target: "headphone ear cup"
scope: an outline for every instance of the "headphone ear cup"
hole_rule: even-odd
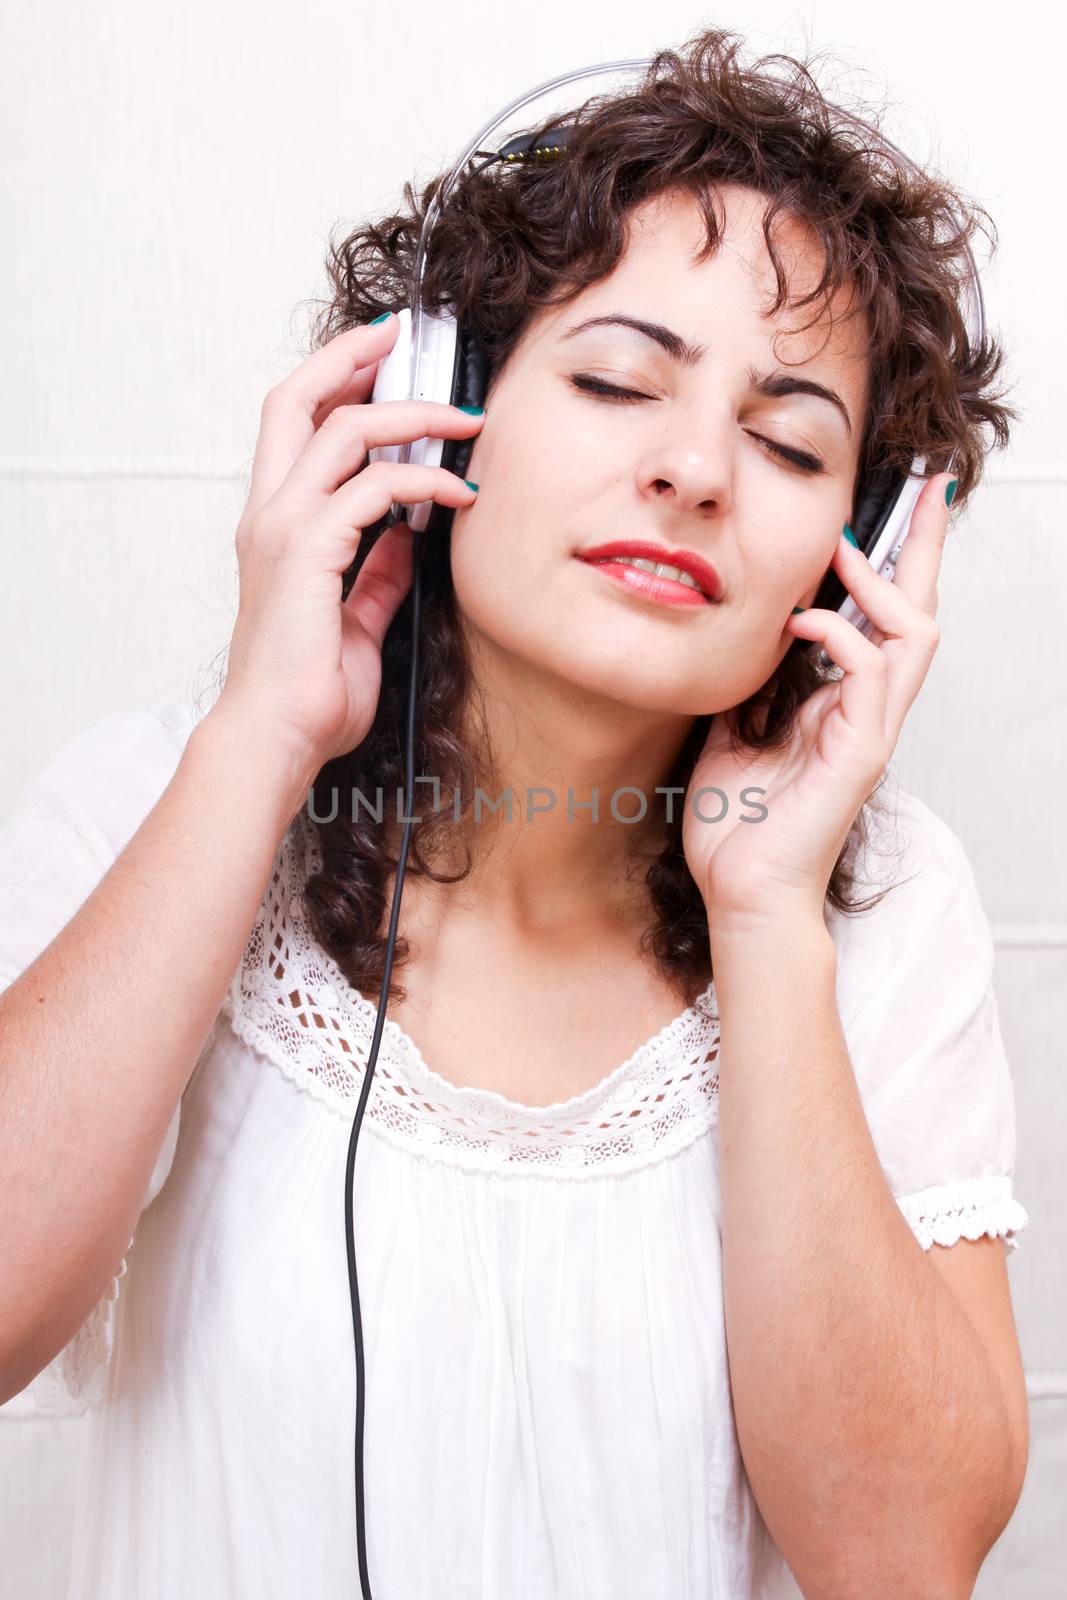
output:
[[[454,405],[483,405],[488,386],[489,360],[484,346],[476,333],[457,324],[452,377],[449,402]],[[362,567],[377,541],[389,527],[389,512],[364,529],[357,555],[342,576],[342,600],[346,600]],[[474,439],[444,440],[441,455],[441,466],[466,478]],[[439,536],[451,532],[453,509],[433,503],[423,532]]]
[[[861,483],[855,499],[852,519],[849,524],[861,552],[866,555],[872,550],[891,513],[893,507],[909,476],[894,467],[885,467],[871,474]],[[849,597],[848,591],[834,570],[830,568],[812,603],[813,607],[838,611]]]
[[[454,368],[450,403],[459,406],[484,406],[488,386],[489,364],[486,348],[474,330],[457,324]],[[476,437],[444,441],[440,465],[462,477],[466,478]],[[453,508],[435,504],[431,508],[426,531],[439,535],[451,531]]]

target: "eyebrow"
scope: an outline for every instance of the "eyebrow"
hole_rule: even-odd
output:
[[[620,313],[587,318],[565,330],[560,339],[568,339],[593,327],[615,325],[630,329],[655,342],[671,359],[688,367],[696,366],[706,353],[706,346],[691,344],[680,335],[662,324],[646,321]],[[813,380],[797,377],[785,372],[761,374],[749,366],[748,379],[754,391],[767,398],[780,398],[795,394],[809,395],[826,400],[840,412],[850,438],[852,431],[851,419],[845,403],[837,392]]]

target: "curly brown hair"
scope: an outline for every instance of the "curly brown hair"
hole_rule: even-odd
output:
[[[789,285],[771,232],[780,211],[805,220],[823,245],[825,264],[819,285],[789,305],[813,305],[812,327],[844,284],[853,290],[850,315],[867,312],[870,377],[867,424],[854,487],[856,500],[873,473],[909,471],[914,455],[925,456],[930,477],[954,460],[959,508],[978,484],[987,450],[1006,446],[1015,411],[990,389],[1004,358],[993,339],[970,343],[959,300],[968,265],[965,247],[981,227],[995,249],[996,233],[989,214],[931,173],[918,174],[827,102],[807,61],[775,54],[743,66],[740,35],[715,28],[654,56],[638,87],[595,97],[533,129],[540,138],[565,119],[570,129],[563,160],[469,168],[451,190],[433,229],[423,279],[424,308],[450,308],[460,325],[474,330],[487,357],[490,389],[528,325],[543,307],[564,305],[615,268],[627,245],[627,213],[668,189],[689,193],[702,209],[710,256],[720,235],[711,192],[718,183],[742,184],[770,198],[762,230],[778,283],[772,316],[788,302]],[[318,821],[322,795],[301,814],[315,831],[321,861],[304,888],[304,902],[313,933],[357,990],[379,989],[384,975],[386,895],[397,860],[382,825],[343,813]],[[437,774],[446,793],[458,790],[469,813],[475,789],[494,773],[490,752],[460,734],[472,684],[453,593],[448,534],[423,544],[415,771]],[[444,172],[416,192],[405,183],[403,210],[330,241],[327,268],[333,294],[312,324],[312,349],[380,313],[406,306],[421,225]],[[676,814],[643,877],[651,918],[640,945],[662,976],[691,1004],[713,973],[706,909],[681,848],[681,817]],[[384,639],[382,692],[373,725],[360,746],[320,769],[313,790],[392,794],[402,791],[412,598],[409,592]],[[725,715],[735,746],[776,749],[789,740],[798,708],[835,672],[796,639],[767,685]],[[470,856],[450,873],[441,861],[457,844],[448,808],[413,824],[407,872],[456,883],[470,871]],[[826,900],[847,915],[871,909],[889,890],[854,900],[856,855],[870,844],[869,816],[879,785],[862,806],[830,878]],[[666,783],[684,790],[711,724],[698,716]],[[384,521],[365,533],[353,572],[365,558]],[[399,938],[394,963],[409,958],[408,941]],[[878,128],[871,110],[853,113]],[[406,993],[391,979],[389,996]]]

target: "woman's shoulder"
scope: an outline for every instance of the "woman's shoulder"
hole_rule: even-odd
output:
[[[854,908],[846,911],[827,904],[826,921],[837,951],[840,995],[854,1006],[868,1003],[874,995],[908,985],[912,993],[921,974],[927,986],[957,981],[961,967],[969,965],[973,974],[989,974],[993,959],[992,934],[969,854],[955,826],[923,798],[891,777],[881,785],[867,811],[862,841],[851,856],[853,882],[847,898]]]
[[[78,910],[159,800],[177,766],[186,741],[200,717],[193,706],[169,702],[114,713],[91,724],[66,741],[16,796],[14,807],[0,823],[0,989],[25,970]]]
[[[92,833],[116,855],[157,801],[176,770],[187,740],[204,713],[191,701],[165,700],[111,713],[90,723],[60,744],[56,752],[36,771],[17,796],[11,824],[25,825],[35,820],[67,823],[75,831]]]
[[[174,699],[158,701],[112,712],[87,724],[61,744],[49,767],[64,761],[97,760],[106,754],[110,759],[121,759],[127,756],[140,763],[156,754],[165,760],[172,752],[179,756],[192,730],[205,714],[194,702]]]
[[[864,809],[864,828],[850,861],[855,883],[850,897],[855,901],[888,890],[884,904],[897,903],[918,911],[931,895],[974,880],[968,851],[955,827],[915,791],[904,787],[890,774]]]

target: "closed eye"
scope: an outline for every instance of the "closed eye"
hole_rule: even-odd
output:
[[[654,398],[641,392],[620,386],[589,374],[576,373],[570,375],[570,382],[579,391],[593,393],[621,403],[633,403]],[[823,462],[811,454],[782,446],[753,432],[749,434],[777,457],[810,474],[817,474],[826,471]]]

